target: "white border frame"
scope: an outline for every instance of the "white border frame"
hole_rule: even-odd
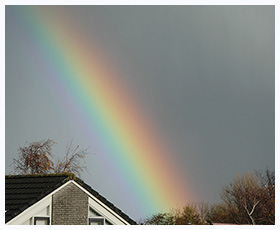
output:
[[[3,35],[5,32],[5,5],[234,5],[275,5],[275,58],[276,56],[275,63],[275,166],[276,184],[279,185],[279,180],[278,175],[280,175],[278,166],[279,166],[279,135],[279,101],[280,97],[279,88],[279,78],[277,77],[279,72],[278,66],[279,60],[279,50],[277,41],[279,38],[279,1],[275,0],[231,0],[190,0],[186,1],[182,0],[176,0],[172,1],[168,0],[149,0],[151,1],[143,0],[135,0],[131,1],[125,0],[98,0],[94,1],[88,0],[38,0],[4,0],[0,2],[1,8],[1,18],[2,18],[0,26]],[[0,114],[2,133],[1,132],[2,160],[2,168],[1,166],[2,176],[0,179],[2,186],[0,190],[1,197],[5,197],[5,178],[4,180],[5,162],[5,113]],[[1,80],[0,100],[1,108],[5,109],[5,51],[5,35],[1,43],[2,52],[0,56],[2,66],[1,71],[2,75]],[[227,226],[227,229],[257,229],[261,230],[266,229],[276,229],[280,224],[279,218],[276,216],[275,225],[273,226]],[[185,226],[145,226],[145,229],[185,229]],[[276,198],[276,211],[279,211],[278,198],[280,193],[277,188],[275,192]],[[6,229],[5,224],[4,215],[0,215],[1,222],[0,226]],[[204,226],[188,226],[191,228],[200,229],[204,229]],[[5,208],[5,203],[2,199],[1,205],[3,211]],[[218,226],[212,226],[212,229],[223,229]],[[76,229],[76,226],[68,226],[69,229]],[[28,229],[27,227],[21,226],[20,229]],[[60,226],[52,226],[57,229],[60,229]],[[132,226],[133,230],[138,226]],[[40,229],[44,229],[43,225]],[[118,225],[114,227],[118,229]],[[121,225],[119,229],[123,228]]]

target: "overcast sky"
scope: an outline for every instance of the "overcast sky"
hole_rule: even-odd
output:
[[[274,6],[268,6],[98,6],[55,7],[55,13],[71,15],[71,19],[76,23],[72,25],[84,32],[84,36],[103,47],[108,57],[123,74],[123,80],[128,83],[143,108],[139,109],[146,111],[151,120],[157,122],[158,132],[163,133],[177,158],[186,166],[181,170],[191,174],[189,183],[197,193],[198,201],[218,202],[221,188],[238,174],[268,168],[274,170],[275,158],[274,145],[275,113],[274,104],[275,68],[274,49]],[[12,7],[7,7],[6,13],[6,173],[10,173],[12,158],[16,156],[18,148],[28,142],[50,138],[58,142],[55,151],[62,152],[70,140],[81,146],[94,148],[84,137],[83,132],[77,128],[70,114],[59,105],[50,90],[42,86],[42,82],[30,65],[34,60],[34,56],[27,55],[24,51],[26,44],[22,39],[24,32],[17,28],[18,23]],[[96,161],[98,154],[90,154],[87,165],[90,171],[83,174],[84,180],[108,199],[134,218],[143,217],[150,213],[141,213],[134,209],[119,196],[110,193],[110,184]],[[92,175],[100,175],[93,182]]]

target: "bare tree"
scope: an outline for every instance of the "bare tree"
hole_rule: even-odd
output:
[[[255,223],[256,225],[255,220],[253,215],[257,205],[258,205],[260,201],[259,198],[259,191],[260,185],[258,180],[255,174],[251,173],[247,173],[247,174],[241,176],[237,176],[233,181],[233,182],[228,185],[224,187],[222,194],[222,198],[228,206],[236,205],[238,211],[243,214],[243,218],[244,216],[248,221],[248,217],[249,218],[248,222],[254,225]]]
[[[259,221],[264,224],[275,224],[275,172],[268,169],[264,170],[266,171],[257,171],[255,172],[257,176],[260,181],[261,187],[259,200],[260,198],[260,203],[258,206],[262,215],[259,216]]]
[[[226,204],[225,202],[221,202],[223,203],[213,205],[212,207],[210,216],[209,221],[211,223],[215,222],[222,223],[234,223],[241,224],[243,223],[239,221],[239,213],[236,207],[233,205]]]
[[[211,218],[211,215],[213,211],[214,206],[204,202],[198,202],[200,203],[194,203],[191,205],[196,211],[200,217],[201,221],[205,223],[209,222]]]
[[[223,201],[221,205],[219,205],[216,214],[217,218],[223,217],[228,220],[234,223],[241,224],[275,224],[275,184],[274,173],[267,170],[265,173],[261,172],[247,173],[243,175],[237,177],[228,185],[223,188],[221,195]]]
[[[175,216],[175,224],[178,225],[189,225],[187,224],[196,225],[201,225],[205,224],[202,220],[199,214],[196,210],[192,205],[185,205],[182,210],[178,210],[177,214]]]
[[[17,158],[13,158],[14,172],[16,173],[23,174],[39,174],[48,172],[52,170],[53,168],[53,163],[50,158],[52,155],[51,150],[52,152],[52,147],[55,142],[49,139],[45,141],[38,141],[31,143],[27,146],[21,147],[19,149],[18,156]]]
[[[49,139],[47,140],[38,141],[29,143],[28,146],[21,147],[19,148],[18,157],[13,159],[14,173],[23,174],[33,174],[56,173],[64,173],[68,172],[76,174],[80,177],[80,173],[86,170],[85,161],[86,155],[88,154],[87,149],[80,149],[79,145],[74,148],[72,146],[72,141],[67,145],[65,156],[60,159],[55,161],[57,163],[54,163],[52,151],[52,147],[55,143],[53,140]]]
[[[88,148],[86,149],[80,149],[80,147],[78,144],[74,149],[72,145],[72,140],[67,146],[66,149],[66,153],[64,157],[58,160],[54,167],[54,172],[57,173],[61,173],[70,172],[78,175],[79,176],[81,175],[79,174],[85,170],[86,170],[86,166],[85,166],[81,164],[81,159],[85,165],[86,164],[85,159],[87,154]]]

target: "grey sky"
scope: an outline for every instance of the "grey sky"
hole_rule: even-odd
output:
[[[71,7],[63,6],[56,9],[69,13],[76,22],[74,26],[81,27],[88,37],[102,43],[110,53],[112,60],[124,74],[125,79],[144,106],[143,110],[150,111],[149,115],[158,125],[168,139],[169,143],[176,152],[178,158],[185,164],[186,172],[192,172],[190,184],[199,195],[201,201],[217,203],[221,187],[229,182],[237,174],[268,167],[273,170],[275,162],[274,141],[275,112],[274,105],[275,64],[274,55],[274,6],[268,6],[109,6],[79,6]],[[11,171],[10,164],[18,148],[27,141],[39,140],[50,137],[59,143],[57,151],[61,151],[69,140],[73,139],[75,143],[85,147],[90,146],[72,122],[71,116],[66,114],[56,101],[53,94],[39,85],[43,84],[33,76],[34,72],[31,68],[32,58],[28,61],[19,51],[24,50],[14,37],[20,37],[21,31],[16,29],[13,17],[9,10],[6,10],[6,174]],[[90,174],[84,173],[84,180],[96,188],[116,205],[123,205],[117,194],[110,194],[109,185],[105,178],[100,178],[92,182]],[[90,155],[90,162],[94,169],[89,170],[92,175],[102,170],[94,160],[96,156]],[[129,202],[124,209],[136,219],[144,214],[129,208]]]

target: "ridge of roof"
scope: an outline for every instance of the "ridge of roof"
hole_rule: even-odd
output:
[[[73,173],[69,173],[65,172],[67,173],[57,173],[41,174],[16,174],[12,175],[14,174],[5,175],[6,180],[7,179],[12,178],[28,178],[45,177],[68,177],[69,179],[73,179],[75,180],[77,178],[75,174]]]
[[[62,185],[71,180],[75,181],[77,183],[81,186],[91,194],[110,208],[124,219],[129,223],[135,226],[137,223],[110,202],[87,184],[79,178],[77,178],[75,174],[71,173],[60,173],[58,174],[54,173],[51,174],[36,174],[14,175],[6,175],[5,178],[5,209],[8,208],[7,212],[5,214],[6,223],[18,215],[23,211],[37,202],[58,188]],[[42,187],[40,192],[38,196],[35,190],[33,196],[29,194],[24,194],[27,196],[23,198],[27,200],[21,204],[18,204],[18,206],[14,205],[10,202],[6,202],[10,200],[9,195],[12,196],[13,185],[15,181],[23,187],[21,190],[27,189],[22,184],[27,183],[26,179],[33,184],[39,183],[37,181],[39,178],[40,183],[44,183],[48,185]],[[24,183],[18,183],[23,180]]]

